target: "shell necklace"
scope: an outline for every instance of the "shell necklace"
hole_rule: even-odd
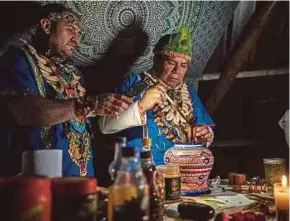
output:
[[[186,129],[189,123],[194,120],[193,112],[193,108],[189,92],[188,91],[187,85],[184,83],[173,89],[171,88],[167,90],[167,93],[174,102],[176,106],[183,114],[186,118],[186,120],[181,116],[179,112],[174,109],[168,101],[165,101],[158,105],[153,108],[154,118],[156,123],[161,130],[166,136],[166,137],[174,142],[186,142]]]

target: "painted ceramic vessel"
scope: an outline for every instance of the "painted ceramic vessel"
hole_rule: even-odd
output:
[[[214,161],[214,157],[209,149],[205,148],[201,145],[196,145],[186,143],[182,144],[176,144],[171,149],[167,150],[164,156],[164,163],[167,164],[179,165],[181,174],[181,195],[196,195],[205,193],[209,193],[208,180],[210,172],[211,172]]]

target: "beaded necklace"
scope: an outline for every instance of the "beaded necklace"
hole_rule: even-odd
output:
[[[179,112],[172,108],[172,107],[168,101],[165,101],[158,105],[153,108],[154,118],[156,123],[161,130],[166,136],[166,137],[174,142],[186,142],[186,129],[190,122],[195,122],[195,119],[191,99],[188,90],[187,85],[184,83],[174,88],[167,88],[167,93],[171,98],[174,102],[178,109],[182,112],[186,119],[183,118],[179,113]]]
[[[26,42],[24,41],[27,48],[30,52],[36,58],[36,62],[42,75],[45,80],[56,92],[56,99],[61,99],[61,100],[84,97],[86,92],[85,88],[83,88],[80,81],[81,79],[80,75],[78,71],[72,64],[69,60],[64,59],[54,54],[50,51],[44,56],[38,54],[35,48]],[[63,135],[69,140],[68,152],[71,159],[79,168],[81,176],[87,176],[87,163],[91,157],[90,148],[90,136],[86,128],[86,120],[84,116],[79,116],[63,123]]]

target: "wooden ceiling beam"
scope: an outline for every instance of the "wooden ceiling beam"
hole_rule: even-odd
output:
[[[250,56],[262,34],[265,27],[268,23],[273,14],[273,10],[278,2],[274,1],[275,2],[269,2],[257,15],[252,17],[249,22],[248,26],[242,35],[236,46],[232,56],[224,70],[221,74],[206,104],[207,109],[210,114],[213,115],[222,99],[231,87],[235,80],[239,72]]]

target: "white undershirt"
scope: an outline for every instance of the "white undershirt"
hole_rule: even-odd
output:
[[[142,125],[140,110],[139,112],[138,104],[138,100],[136,102],[130,105],[128,109],[118,116],[112,116],[100,117],[98,121],[99,126],[100,130],[103,134],[109,134],[118,132],[125,129],[133,127],[138,126],[146,125],[147,119],[146,120],[146,115],[145,113],[145,118]]]
[[[133,103],[129,108],[120,115],[118,116],[111,116],[101,117],[99,118],[98,123],[100,130],[103,134],[109,134],[116,133],[125,129],[137,126],[141,126],[146,125],[147,121],[146,115],[145,113],[145,118],[142,125],[140,110],[139,112],[138,104],[138,100],[137,102]],[[208,147],[211,145],[212,141],[206,143],[206,147]],[[209,127],[208,127],[210,131],[214,134],[211,128]]]

